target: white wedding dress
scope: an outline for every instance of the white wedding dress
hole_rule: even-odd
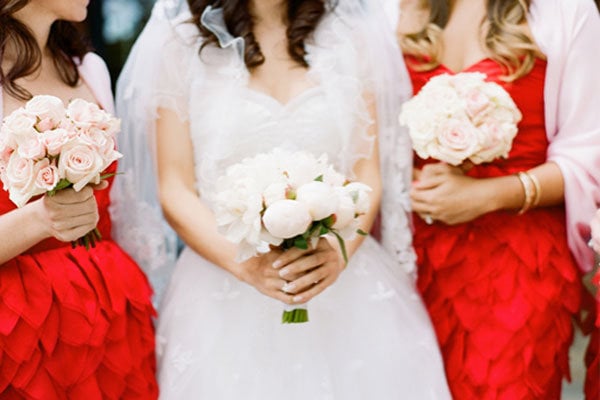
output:
[[[402,197],[397,204],[403,225],[395,227],[404,250],[393,257],[373,238],[367,237],[336,282],[308,304],[310,322],[302,324],[281,324],[283,304],[262,294],[187,247],[180,256],[159,310],[157,334],[161,399],[245,400],[368,400],[440,400],[450,399],[435,335],[409,270],[413,267],[409,228],[401,204],[406,203],[406,188],[394,188]],[[339,15],[327,16],[319,26],[313,42],[307,46],[310,66],[309,77],[315,85],[284,104],[267,95],[247,87],[248,73],[240,57],[243,43],[226,32],[220,12],[217,8],[203,14],[204,24],[219,36],[221,47],[207,46],[198,57],[200,42],[192,25],[169,22],[175,27],[171,38],[162,38],[160,80],[156,94],[160,106],[173,108],[189,121],[194,150],[197,185],[201,198],[210,205],[215,183],[226,167],[247,157],[278,147],[327,154],[339,171],[348,175],[356,159],[369,156],[372,147],[365,131],[370,122],[361,93],[373,89],[368,82],[369,71],[361,65],[364,54],[358,53],[364,39],[356,36],[356,27]],[[179,21],[187,19],[184,11]]]

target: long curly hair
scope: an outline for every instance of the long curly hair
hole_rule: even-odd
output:
[[[40,67],[42,59],[42,52],[29,28],[24,24],[13,17],[14,13],[26,6],[29,0],[0,0],[0,59],[10,41],[19,51],[15,54],[16,58],[12,66],[6,72],[0,67],[0,84],[9,95],[22,100],[27,100],[32,97],[31,93],[21,86],[15,83],[17,79],[28,76],[36,72]],[[91,50],[91,43],[82,38],[82,34],[73,23],[66,21],[57,21],[52,25],[48,41],[48,46],[61,79],[72,88],[78,84],[80,77],[77,67],[76,60],[81,60],[85,54]]]
[[[245,45],[244,61],[249,70],[264,63],[265,58],[253,33],[254,19],[249,9],[249,0],[188,0],[188,4],[193,16],[192,22],[196,24],[205,40],[203,47],[209,44],[217,44],[218,40],[214,34],[203,26],[200,22],[201,15],[208,6],[223,9],[224,18],[227,29],[234,37],[243,37]],[[325,0],[287,0],[287,50],[291,58],[301,66],[307,67],[305,42],[313,32],[328,8],[332,9],[334,4]]]
[[[484,35],[483,44],[491,54],[491,58],[503,65],[506,71],[503,80],[512,81],[527,74],[533,67],[538,51],[531,38],[524,33],[520,27],[526,20],[531,0],[487,0],[487,14],[480,25]],[[441,34],[449,19],[451,8],[449,0],[421,0],[421,8],[429,13],[429,21],[420,31],[404,35],[400,40],[403,51],[418,58],[419,64],[412,67],[420,70],[430,70],[438,66],[442,49],[441,42]]]

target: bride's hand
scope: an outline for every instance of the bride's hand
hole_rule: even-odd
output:
[[[272,266],[275,261],[282,253],[282,250],[273,249],[269,252],[252,258],[242,264],[239,264],[239,273],[236,274],[238,278],[252,286],[260,292],[265,295],[281,301],[287,304],[294,304],[292,295],[286,293],[282,290],[288,282],[279,275],[279,271]]]
[[[274,264],[279,276],[289,282],[281,289],[292,297],[292,303],[306,303],[319,294],[336,281],[338,277],[345,267],[345,263],[335,239],[325,238],[321,238],[315,249],[303,250],[294,247],[284,252],[279,256]]]
[[[487,182],[483,179],[476,179],[466,176],[461,168],[452,166],[442,163],[426,164],[421,171],[416,171],[415,176],[418,180],[414,182],[410,192],[413,210],[424,218],[426,217],[451,225],[470,221],[490,211],[490,204],[486,187]]]

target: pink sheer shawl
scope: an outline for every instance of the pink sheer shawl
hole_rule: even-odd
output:
[[[600,69],[600,16],[593,0],[534,0],[530,11],[529,22],[534,38],[548,60],[545,88],[545,118],[547,133],[549,139],[548,160],[556,163],[561,169],[565,183],[565,202],[567,213],[567,231],[572,252],[583,271],[592,270],[593,254],[587,244],[590,234],[589,223],[600,202],[600,80],[598,76]]]

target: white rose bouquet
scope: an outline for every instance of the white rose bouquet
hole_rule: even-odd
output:
[[[295,247],[303,249],[314,246],[321,236],[331,234],[337,238],[344,258],[347,262],[345,242],[356,234],[367,234],[358,228],[358,217],[368,212],[370,187],[359,182],[349,182],[328,163],[326,154],[318,158],[304,152],[288,152],[278,148],[268,153],[263,153],[230,166],[217,183],[217,190],[214,199],[216,219],[220,232],[231,242],[238,244],[238,262],[244,261],[255,255],[268,252],[273,245],[285,249]],[[306,308],[295,308],[284,311],[282,323],[308,322]]]
[[[512,142],[517,132],[517,124],[523,117],[510,95],[498,84],[485,81],[486,75],[481,73],[460,73],[455,75],[444,74],[434,77],[410,100],[404,104],[399,119],[401,124],[408,127],[415,151],[422,158],[433,158],[457,166],[468,160],[475,164],[489,162],[499,157],[507,157],[512,146]]]
[[[66,108],[61,99],[53,96],[39,95],[28,101],[25,106],[16,110],[4,119],[0,128],[0,178],[12,201],[18,207],[24,206],[32,197],[47,193],[51,196],[59,190],[71,187],[78,192],[87,184],[96,184],[111,175],[102,175],[103,171],[122,155],[115,150],[115,134],[120,130],[120,120],[103,111],[95,104],[79,99],[72,100]],[[83,245],[87,248],[101,238],[99,231],[96,229],[79,240],[79,244]]]

